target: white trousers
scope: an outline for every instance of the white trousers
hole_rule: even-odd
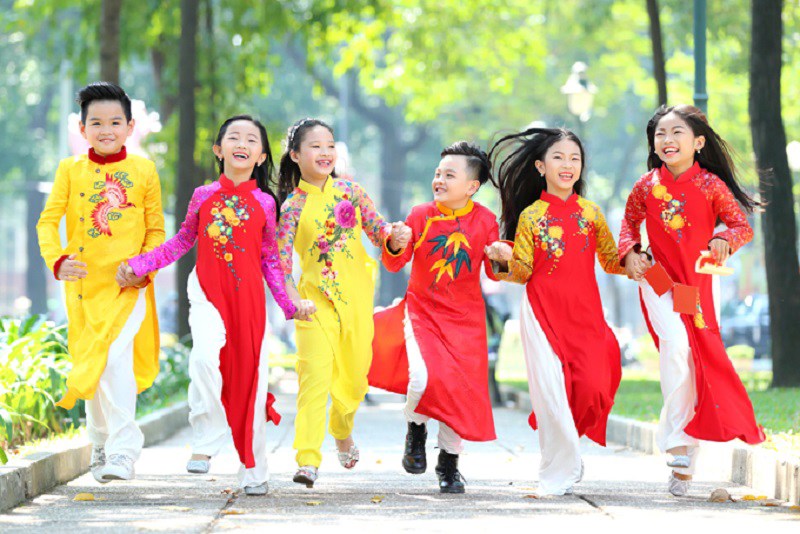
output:
[[[139,290],[139,295],[134,308],[118,336],[110,346],[106,366],[102,374],[93,398],[85,401],[87,431],[90,441],[97,447],[105,446],[106,455],[123,454],[137,460],[144,442],[144,437],[135,420],[137,395],[137,386],[133,367],[134,351],[134,339],[144,319],[146,311],[146,290]]]
[[[188,393],[188,400],[190,408],[189,422],[192,428],[192,453],[215,457],[232,439],[230,429],[221,399],[222,389],[222,376],[220,370],[220,351],[226,342],[226,329],[219,312],[207,298],[200,285],[195,271],[191,272],[186,286],[190,304],[189,320],[193,341],[189,362],[190,383]],[[254,415],[252,447],[256,466],[248,469],[241,464],[238,475],[240,487],[254,486],[267,482],[269,478],[266,444],[267,423],[266,418],[266,407],[268,384],[268,353],[266,346],[267,332],[266,328],[261,353],[257,393]]]
[[[690,460],[690,466],[686,468],[674,468],[678,474],[691,475],[695,472],[697,455],[699,451],[699,441],[683,431],[694,416],[697,399],[694,364],[691,354],[686,328],[679,313],[674,311],[672,292],[668,292],[659,297],[646,281],[641,281],[640,285],[643,299],[651,325],[659,339],[659,357],[660,379],[663,401],[656,438],[659,447],[664,453],[675,447],[686,446]]]
[[[429,421],[430,417],[414,412],[420,400],[426,389],[428,378],[427,368],[414,335],[413,328],[406,308],[404,322],[404,333],[409,366],[409,381],[406,402],[403,410],[407,421],[417,424],[425,424]],[[439,422],[438,447],[450,454],[460,454],[464,447],[462,438],[451,428],[443,422]]]
[[[581,465],[580,440],[569,405],[561,361],[553,350],[535,315],[526,296],[522,299],[520,314],[521,339],[526,362],[529,391],[534,412],[537,420],[541,459],[539,479],[539,493],[546,495],[562,495],[581,478]]]

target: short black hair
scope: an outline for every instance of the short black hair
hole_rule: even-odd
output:
[[[132,121],[132,110],[131,99],[119,85],[109,82],[100,81],[92,83],[87,85],[78,91],[76,101],[81,109],[81,122],[86,123],[88,108],[91,103],[97,101],[118,101],[122,107],[127,121]]]
[[[459,155],[467,157],[467,164],[468,168],[473,174],[475,179],[482,185],[491,179],[491,168],[489,159],[487,153],[474,143],[463,141],[458,141],[443,149],[440,155],[443,157],[449,155]]]

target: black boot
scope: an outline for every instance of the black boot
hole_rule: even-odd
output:
[[[440,492],[445,493],[461,494],[465,492],[465,486],[464,481],[458,469],[458,455],[448,453],[444,450],[440,450],[438,461],[435,471],[439,480]]]
[[[420,474],[425,473],[427,466],[425,446],[427,437],[427,430],[425,424],[416,424],[412,422],[408,422],[408,428],[406,437],[404,454],[402,464],[406,472],[413,474]]]

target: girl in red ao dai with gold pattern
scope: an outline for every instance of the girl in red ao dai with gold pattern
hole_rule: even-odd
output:
[[[538,429],[542,456],[539,480],[539,493],[555,495],[569,494],[584,474],[578,439],[584,434],[601,445],[605,445],[607,421],[621,377],[619,344],[604,318],[595,272],[595,254],[606,273],[620,274],[613,237],[598,206],[580,196],[585,185],[582,177],[584,150],[578,138],[569,131],[533,128],[501,139],[491,152],[514,148],[497,170],[503,205],[502,221],[506,239],[514,239],[513,257],[510,250],[490,250],[490,258],[500,263],[498,278],[526,284],[526,296],[521,304],[520,325],[533,410],[530,419],[531,426]]]
[[[695,468],[700,439],[726,442],[737,437],[752,445],[764,441],[764,434],[756,423],[751,402],[725,351],[719,330],[711,275],[695,273],[695,262],[702,251],[709,249],[720,266],[730,255],[752,239],[753,232],[737,202],[749,212],[758,204],[739,187],[726,144],[709,125],[703,113],[695,107],[683,105],[659,109],[647,125],[649,149],[648,166],[650,170],[637,181],[628,199],[620,236],[619,256],[629,275],[640,283],[641,300],[648,327],[659,348],[661,389],[664,399],[657,436],[659,447],[673,456],[667,462],[672,469],[668,483],[670,492],[677,496],[686,495]],[[675,307],[674,289],[659,296],[643,276],[650,265],[650,259],[642,252],[639,226],[645,221],[654,261],[660,264],[673,282],[696,293],[696,305],[691,314],[678,312]],[[714,233],[718,221],[724,222],[728,229]]]

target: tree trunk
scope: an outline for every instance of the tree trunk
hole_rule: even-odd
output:
[[[762,215],[769,303],[770,329],[772,344],[773,376],[772,387],[800,386],[800,330],[797,326],[797,320],[800,316],[800,268],[798,264],[797,233],[793,208],[792,180],[785,149],[787,143],[781,112],[782,24],[782,0],[752,0],[752,11],[749,110],[753,144],[759,176],[760,191],[767,208]]]
[[[667,105],[667,85],[662,35],[659,11],[658,0],[646,0],[649,19],[649,27],[652,46],[653,60],[653,72],[657,87],[658,93],[658,105]]]
[[[195,99],[197,50],[196,43],[198,31],[198,3],[194,0],[181,0],[181,33],[179,43],[179,107],[178,164],[176,196],[176,233],[179,219],[184,216],[197,183],[197,173],[194,158],[196,134],[196,104]],[[186,295],[188,277],[195,263],[195,251],[193,250],[178,261],[177,268],[178,305],[177,330],[180,338],[189,333],[188,320],[189,305]]]
[[[101,24],[99,28],[100,56],[100,74],[103,81],[119,84],[120,58],[120,13],[122,5],[122,0],[102,0],[101,9]]]

